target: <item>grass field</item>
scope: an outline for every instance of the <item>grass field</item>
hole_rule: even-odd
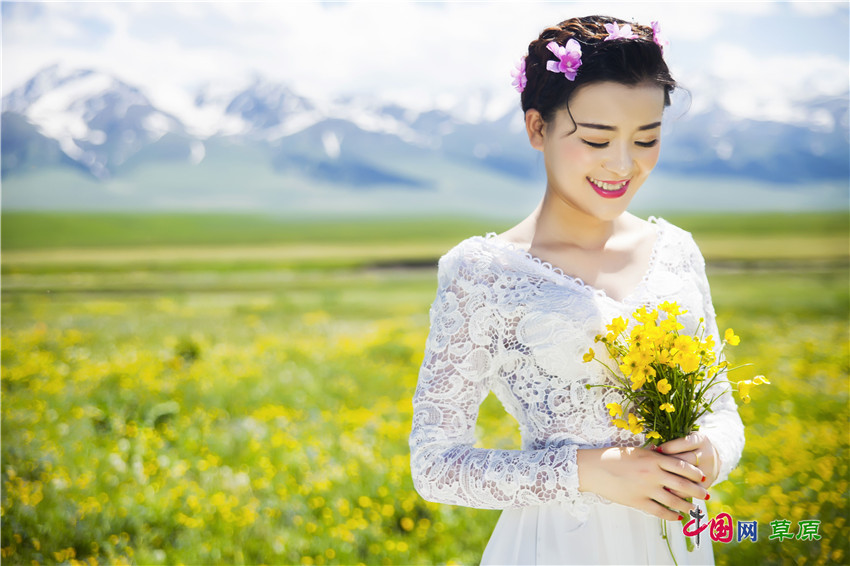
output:
[[[411,414],[410,402],[428,328],[427,310],[435,292],[435,258],[462,238],[508,227],[482,221],[319,222],[236,216],[50,215],[2,215],[2,527],[0,553],[9,564],[50,563],[224,564],[477,563],[499,512],[430,504],[417,497],[409,476],[407,443]],[[720,327],[733,326],[742,339],[734,361],[754,363],[739,375],[768,374],[773,384],[740,410],[747,428],[747,449],[731,481],[712,489],[709,513],[729,512],[735,520],[759,520],[759,542],[714,543],[718,564],[845,564],[850,558],[845,528],[848,514],[848,308],[848,224],[846,215],[670,217],[694,234],[706,255]],[[482,446],[518,447],[517,427],[491,395],[483,407],[479,426]],[[820,520],[820,540],[770,540],[771,521],[789,519],[795,534],[800,520]]]

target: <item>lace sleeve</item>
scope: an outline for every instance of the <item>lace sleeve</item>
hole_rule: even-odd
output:
[[[555,501],[574,504],[573,512],[579,519],[589,511],[586,502],[599,500],[592,493],[579,493],[575,445],[555,446],[530,450],[506,450],[475,448],[475,426],[480,405],[489,393],[491,382],[497,372],[493,360],[499,357],[505,320],[494,305],[491,287],[480,266],[471,265],[455,254],[448,254],[440,261],[438,294],[430,310],[431,324],[425,355],[413,401],[413,423],[410,441],[412,475],[415,488],[425,500],[478,508],[497,509],[535,505]]]
[[[744,447],[744,427],[737,410],[731,386],[725,377],[711,389],[713,394],[721,394],[712,407],[713,412],[705,415],[699,420],[700,430],[706,434],[717,451],[720,458],[720,469],[715,484],[727,479],[728,475],[737,465]],[[714,336],[717,345],[721,343],[708,281],[706,276],[704,259],[697,246],[693,242],[691,257],[691,264],[697,278],[696,283],[702,295],[705,316],[706,332]]]

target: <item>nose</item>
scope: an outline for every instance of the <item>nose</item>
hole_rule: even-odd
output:
[[[602,166],[607,170],[621,177],[625,177],[632,172],[634,160],[631,154],[629,144],[625,143],[621,144],[612,145],[606,161]]]

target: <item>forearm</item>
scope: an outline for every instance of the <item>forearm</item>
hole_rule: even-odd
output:
[[[576,515],[581,517],[589,503],[600,501],[591,493],[582,494],[578,488],[575,457],[577,449],[573,446],[550,447],[537,450],[504,450],[477,448],[467,445],[454,445],[439,443],[412,450],[411,468],[415,488],[426,499],[431,501],[479,508],[502,509],[558,502],[572,505]]]

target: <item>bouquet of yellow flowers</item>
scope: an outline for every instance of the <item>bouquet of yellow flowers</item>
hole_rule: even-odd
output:
[[[638,309],[631,315],[637,323],[627,335],[629,322],[620,316],[606,326],[608,334],[596,336],[596,341],[603,344],[619,372],[598,358],[592,347],[584,357],[585,362],[597,360],[608,368],[618,384],[587,385],[587,387],[605,387],[620,391],[626,402],[625,409],[619,402],[606,405],[615,426],[629,430],[635,434],[645,433],[648,444],[658,445],[685,436],[699,428],[697,420],[711,410],[711,406],[724,391],[710,395],[710,391],[727,369],[727,361],[718,361],[713,335],[705,335],[704,319],[700,319],[700,323],[695,336],[679,334],[684,327],[676,318],[685,312],[675,303],[664,302],[651,312],[645,306]],[[753,379],[734,383],[743,402],[748,403],[750,389],[755,385],[770,383],[762,375]],[[740,340],[731,329],[727,329],[721,347],[738,345]]]
[[[665,302],[650,312],[645,306],[638,309],[632,315],[636,323],[628,333],[630,322],[621,316],[606,326],[607,334],[597,336],[595,341],[603,344],[618,371],[599,359],[592,348],[583,357],[584,362],[599,361],[614,375],[616,384],[589,385],[585,387],[604,387],[619,391],[626,401],[622,404],[613,402],[606,405],[616,426],[638,434],[645,433],[646,444],[658,445],[687,435],[699,429],[697,420],[711,410],[712,405],[726,390],[722,388],[712,389],[727,370],[727,361],[718,361],[718,355],[726,345],[737,346],[740,340],[730,328],[726,330],[720,351],[716,354],[713,335],[705,333],[704,319],[700,319],[695,335],[679,334],[685,327],[676,318],[686,312],[675,303]],[[735,383],[735,388],[744,403],[750,402],[749,392],[753,386],[769,383],[762,375],[753,379]],[[688,538],[688,549],[693,549]]]

